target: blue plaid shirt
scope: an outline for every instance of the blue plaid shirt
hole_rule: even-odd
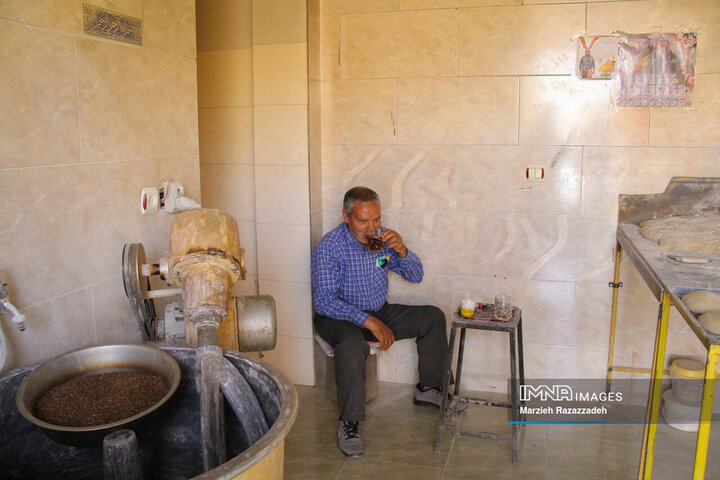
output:
[[[409,250],[405,258],[400,257],[396,251],[387,247],[379,252],[372,253],[352,235],[345,222],[324,235],[319,244],[312,253],[311,264],[311,278],[313,290],[313,306],[317,313],[331,318],[352,322],[360,327],[370,315],[366,311],[377,311],[383,306],[388,292],[388,270],[392,270],[409,282],[418,283],[422,280],[423,274],[422,264],[418,256]]]

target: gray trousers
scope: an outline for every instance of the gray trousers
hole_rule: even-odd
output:
[[[367,341],[377,341],[370,331],[349,322],[314,314],[314,324],[316,332],[334,348],[335,373],[340,417],[346,421],[359,422],[365,420],[365,374],[366,360],[370,351]],[[418,352],[418,367],[420,383],[423,387],[441,387],[444,363],[447,357],[448,346],[445,315],[440,309],[434,306],[412,306],[386,303],[379,311],[368,313],[380,319],[393,333],[396,340],[415,338]]]

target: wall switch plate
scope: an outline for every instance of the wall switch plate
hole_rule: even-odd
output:
[[[544,177],[544,168],[539,165],[529,165],[526,169],[526,178],[528,181],[539,182],[543,181]]]

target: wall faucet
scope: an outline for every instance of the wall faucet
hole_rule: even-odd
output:
[[[17,325],[20,331],[24,331],[26,327],[24,322],[25,320],[25,315],[19,312],[19,310],[10,302],[6,287],[8,285],[2,282],[2,278],[0,276],[0,313],[9,313],[12,315],[12,319]]]

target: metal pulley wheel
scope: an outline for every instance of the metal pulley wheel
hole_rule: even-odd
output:
[[[155,328],[156,314],[152,300],[147,299],[147,295],[150,288],[148,277],[142,275],[142,267],[146,262],[146,257],[143,245],[140,243],[133,243],[129,244],[125,244],[123,250],[123,282],[126,295],[128,298],[143,336],[144,340],[156,340]]]
[[[274,297],[267,295],[256,295],[254,296],[241,296],[235,297],[235,303],[237,323],[238,345],[238,351],[243,352],[269,351],[275,348],[277,335],[277,321]]]

